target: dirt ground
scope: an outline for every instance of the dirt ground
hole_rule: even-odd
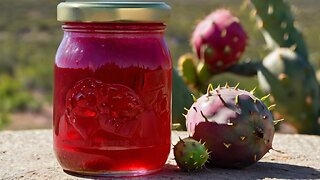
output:
[[[38,113],[30,112],[25,112],[15,113],[11,115],[9,124],[3,129],[7,130],[16,130],[35,129],[46,129],[51,128],[52,124],[52,118],[53,110],[52,106],[48,105],[44,105],[43,109]]]

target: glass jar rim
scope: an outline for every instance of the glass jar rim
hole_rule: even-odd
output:
[[[151,22],[160,23],[164,23],[169,20],[170,16],[171,7],[163,2],[116,2],[98,1],[94,2],[84,1],[69,1],[60,3],[57,7],[57,20],[61,22],[112,22],[135,23],[146,23]]]

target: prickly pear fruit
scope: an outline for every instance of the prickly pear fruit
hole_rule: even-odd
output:
[[[320,107],[319,101],[319,88],[314,70],[304,58],[300,56],[295,52],[288,48],[278,48],[265,57],[263,61],[263,66],[261,66],[258,72],[258,78],[261,89],[267,93],[271,93],[275,102],[277,105],[277,110],[282,116],[286,117],[286,121],[294,126],[299,133],[314,134],[320,134],[320,126],[318,123],[318,111]]]
[[[174,155],[178,166],[183,170],[188,171],[192,171],[197,170],[202,168],[207,161],[209,157],[209,154],[205,146],[199,142],[191,138],[186,138],[184,139],[180,139],[180,140],[174,147]]]
[[[266,99],[266,97],[259,99],[253,95],[254,91],[249,92],[239,89],[238,86],[234,87],[230,87],[227,83],[225,87],[219,87],[214,90],[210,84],[207,93],[195,101],[186,115],[186,119],[187,129],[191,137],[197,140],[202,140],[207,148],[213,155],[208,162],[212,167],[233,168],[242,168],[253,164],[263,157],[272,147],[272,143],[275,129],[274,128],[274,123],[278,122],[273,120],[273,115],[262,101]]]
[[[239,22],[238,18],[233,16],[229,10],[221,9],[214,12],[209,15],[202,21],[198,24],[193,34],[191,42],[194,50],[197,54],[199,58],[205,61],[209,66],[212,72],[220,72],[228,68],[236,63],[239,59],[243,53],[246,47],[247,41],[247,36],[244,30]]]

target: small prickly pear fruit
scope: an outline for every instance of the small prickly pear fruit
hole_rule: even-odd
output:
[[[274,123],[278,123],[274,119],[272,114],[263,102],[268,96],[264,97],[260,99],[254,96],[254,89],[250,92],[238,89],[238,85],[231,88],[227,83],[225,87],[219,87],[214,90],[210,84],[207,93],[199,98],[191,107],[187,114],[186,119],[187,130],[192,138],[196,140],[201,140],[204,142],[206,147],[213,155],[208,162],[208,164],[214,167],[231,168],[242,168],[253,164],[263,157],[272,147],[272,143],[275,129],[274,128]]]
[[[193,55],[189,54],[184,54],[186,55],[181,56],[178,61],[178,70],[181,75],[186,83],[189,84],[196,84],[197,82],[197,74],[195,62]]]
[[[239,22],[238,18],[233,16],[229,10],[221,9],[212,13],[208,16],[202,21],[198,24],[193,34],[191,42],[194,50],[197,54],[200,59],[204,60],[206,64],[208,64],[212,72],[220,72],[228,68],[236,63],[239,59],[243,53],[246,47],[247,41],[247,36],[244,30]]]
[[[197,170],[202,168],[207,161],[209,157],[209,154],[205,146],[199,142],[191,138],[186,138],[184,139],[180,139],[180,140],[174,147],[174,155],[178,166],[183,170],[188,171],[192,171]]]

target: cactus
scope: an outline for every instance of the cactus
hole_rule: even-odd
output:
[[[320,106],[318,99],[319,99],[319,88],[313,68],[300,56],[298,54],[287,48],[282,48],[272,51],[263,61],[263,66],[259,69],[258,76],[261,89],[267,93],[271,93],[275,102],[278,106],[277,107],[278,112],[283,116],[286,117],[287,122],[292,123],[299,133],[304,133],[319,134],[320,126],[317,121],[318,113]]]
[[[203,144],[191,138],[186,138],[184,139],[180,139],[180,140],[174,147],[174,156],[178,166],[183,170],[188,171],[192,171],[201,169],[207,161],[209,157],[209,153]]]
[[[319,69],[316,73],[316,77],[319,84],[320,84],[320,71]]]
[[[320,134],[320,128],[317,122],[320,108],[319,101],[319,86],[316,80],[316,76],[314,70],[309,62],[309,58],[308,51],[301,32],[297,29],[289,4],[281,0],[270,0],[266,1],[256,0],[250,0],[254,8],[252,12],[257,18],[258,26],[265,38],[268,45],[275,50],[266,57],[263,61],[263,66],[259,69],[258,76],[260,86],[263,91],[271,93],[278,106],[278,112],[283,116],[296,128],[299,133],[316,134]]]
[[[257,72],[262,63],[261,63],[260,59],[258,62],[257,60],[255,61],[250,60],[245,62],[239,63],[238,64],[231,66],[228,70],[227,68],[227,72],[233,73],[238,75],[245,76],[249,77],[257,75]]]
[[[177,68],[179,73],[182,77],[184,81],[188,84],[192,86],[192,85],[196,85],[198,83],[198,79],[196,65],[195,59],[192,54],[188,53],[188,54],[183,55],[179,58],[178,63],[178,64]]]
[[[172,78],[173,82],[172,84],[173,88],[172,95],[172,120],[173,124],[178,124],[179,127],[175,129],[186,130],[185,120],[182,114],[185,112],[184,108],[187,107],[191,106],[193,102],[189,97],[190,97],[191,92],[184,82],[182,78],[178,73],[176,69],[173,69],[172,74]]]
[[[198,83],[202,85],[206,85],[208,81],[209,81],[212,76],[212,71],[211,73],[210,68],[206,63],[200,62],[199,62],[197,66]]]
[[[245,34],[242,30],[237,18],[233,17],[227,10],[218,10],[205,18],[197,27],[193,34],[192,40],[192,44],[199,58],[203,60],[193,65],[193,73],[196,66],[196,82],[192,84],[192,88],[202,92],[214,75],[218,73],[229,72],[245,76],[259,76],[258,80],[262,91],[272,94],[272,101],[275,101],[278,105],[277,111],[280,116],[285,117],[291,125],[295,127],[299,133],[314,134],[320,134],[320,128],[317,122],[320,114],[320,101],[318,100],[320,95],[319,84],[316,80],[316,74],[309,60],[308,50],[301,33],[297,27],[289,4],[283,0],[246,0],[251,3],[254,10],[250,13],[257,19],[257,24],[265,39],[268,45],[273,52],[261,61],[244,62],[236,64],[237,60],[224,52],[242,52],[241,45],[247,38]],[[235,46],[231,45],[230,37],[234,36],[237,33],[236,37],[241,37]],[[237,32],[232,35],[233,31]],[[231,46],[228,48],[224,47]]]
[[[193,34],[191,42],[193,46],[194,50],[198,56],[198,58],[204,60],[206,64],[208,64],[211,70],[216,73],[224,70],[228,68],[237,62],[241,56],[245,49],[247,41],[247,36],[240,23],[239,24],[239,19],[233,16],[230,11],[224,9],[220,9],[212,13],[208,16],[202,21],[198,24]]]
[[[279,47],[283,47],[292,48],[301,56],[307,61],[308,59],[308,51],[304,41],[301,33],[296,26],[295,20],[290,8],[289,4],[281,0],[251,0],[251,2],[254,7],[253,12],[252,10],[252,15],[257,15],[258,26],[265,38],[268,45],[273,48]]]
[[[191,107],[186,116],[188,131],[191,137],[197,140],[201,140],[205,142],[205,146],[211,151],[213,155],[209,161],[209,164],[215,167],[232,168],[242,168],[250,165],[256,162],[260,159],[272,148],[272,144],[274,133],[274,123],[279,122],[274,120],[273,116],[263,102],[268,96],[258,99],[253,95],[254,89],[251,93],[238,88],[238,85],[232,88],[227,85],[224,87],[219,87],[214,90],[210,84],[207,93],[195,101],[195,102]]]
[[[179,58],[178,62],[178,66],[177,69],[179,73],[182,77],[184,81],[190,88],[195,94],[197,90],[200,91],[206,88],[207,87],[205,87],[207,83],[212,76],[212,73],[207,64],[202,62],[197,62],[195,57],[190,53],[183,55]]]

